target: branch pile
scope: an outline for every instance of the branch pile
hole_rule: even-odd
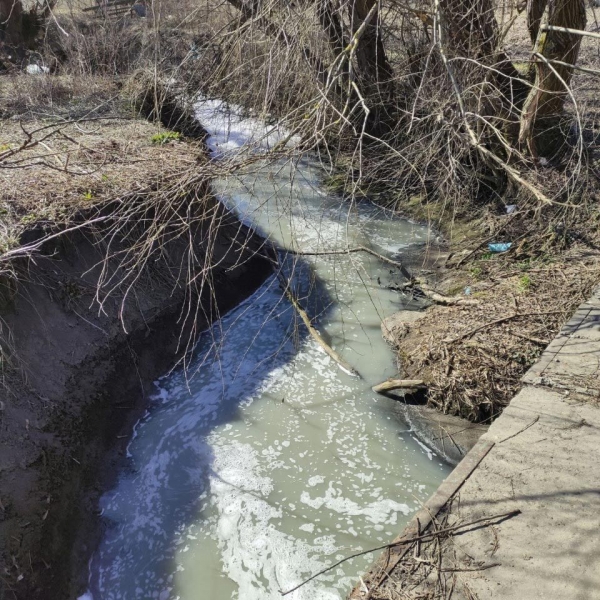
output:
[[[423,380],[427,388],[427,402],[444,413],[461,416],[475,422],[484,422],[495,418],[519,390],[521,377],[535,361],[582,301],[586,300],[600,278],[600,254],[587,252],[580,246],[551,262],[542,261],[510,262],[501,259],[477,261],[488,272],[484,275],[480,266],[472,266],[470,271],[451,271],[439,285],[443,288],[464,286],[470,288],[470,296],[478,299],[480,303],[466,306],[456,305],[449,306],[435,305],[427,310],[421,319],[398,328],[394,342],[397,350],[400,374],[407,379]]]

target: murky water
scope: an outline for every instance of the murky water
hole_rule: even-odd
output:
[[[390,540],[449,472],[441,460],[419,444],[393,414],[391,402],[372,393],[370,386],[395,373],[392,353],[381,338],[380,320],[403,306],[399,295],[384,288],[387,281],[401,279],[395,268],[365,253],[347,255],[283,257],[285,275],[331,345],[361,374],[362,380],[343,372],[306,332],[273,276],[254,295],[203,334],[189,373],[176,372],[157,382],[157,392],[130,445],[131,469],[121,475],[118,485],[101,499],[108,528],[90,566],[90,593],[94,600],[140,599],[179,600],[213,599],[266,600],[275,598],[310,575],[346,555]],[[391,258],[410,245],[426,242],[428,230],[391,217],[368,205],[351,207],[319,190],[320,169],[306,159],[297,165],[258,165],[251,174],[216,184],[225,202],[281,246],[307,252],[367,245]],[[373,555],[350,561],[287,596],[291,599],[330,600],[343,598]],[[213,111],[219,103],[204,103],[199,116],[212,134],[211,145],[216,154],[244,145],[261,130],[255,122],[233,119],[226,124]]]

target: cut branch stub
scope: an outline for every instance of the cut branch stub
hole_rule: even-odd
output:
[[[399,389],[413,390],[426,388],[427,386],[423,380],[395,379],[389,379],[381,383],[372,387],[372,391],[380,394]]]

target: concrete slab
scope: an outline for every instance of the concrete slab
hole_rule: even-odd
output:
[[[443,540],[436,568],[419,583],[407,582],[407,573],[413,574],[422,549],[420,544],[407,550],[409,544],[392,549],[395,554],[413,560],[410,568],[382,564],[388,558],[382,557],[364,579],[375,586],[369,591],[356,587],[351,598],[395,598],[396,590],[402,590],[401,598],[429,598],[527,600],[600,600],[600,408],[596,400],[571,393],[581,388],[582,381],[597,381],[600,369],[600,291],[598,287],[589,301],[583,304],[524,378],[526,385],[442,485],[457,490],[440,514],[445,513],[447,527],[515,510],[522,512],[511,518],[469,528]],[[439,492],[423,508],[438,515],[439,497]],[[473,469],[460,469],[466,462],[478,465]],[[452,584],[440,585],[450,577]],[[385,573],[379,580],[374,573]]]
[[[594,291],[592,298],[580,306],[571,319],[547,348],[540,359],[528,372],[522,380],[526,383],[537,385],[555,385],[567,387],[566,383],[570,380],[574,383],[579,379],[590,377],[597,377],[600,367],[600,287]]]
[[[505,600],[600,600],[600,409],[588,404],[571,404],[561,393],[528,387],[522,390],[484,436],[487,441],[496,442],[494,447],[460,490],[460,500],[453,511],[453,519],[469,522],[487,515],[521,509],[521,515],[490,528],[482,528],[456,537],[460,546],[466,546],[471,557],[500,563],[499,567],[461,575],[477,598],[501,598]],[[464,556],[462,562],[472,564],[471,559]]]
[[[403,421],[408,423],[416,436],[452,465],[458,464],[475,445],[481,437],[487,430],[489,426],[471,423],[464,419],[450,415],[445,415],[434,409],[425,406],[405,404],[400,399],[395,410],[401,415]]]

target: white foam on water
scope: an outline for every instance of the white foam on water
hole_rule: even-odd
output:
[[[312,477],[308,479],[308,483],[307,481],[308,486],[313,487],[316,485],[325,481],[325,477],[321,475],[317,475]]]
[[[301,326],[274,277],[201,336],[195,359],[188,373],[176,372],[160,379],[148,413],[138,422],[127,450],[132,464],[101,502],[108,528],[91,565],[90,591],[96,600],[131,600],[140,598],[193,600],[202,588],[203,596],[217,599],[270,600],[345,555],[353,553],[400,526],[438,484],[445,471],[424,458],[419,446],[398,435],[398,426],[389,419],[394,401],[375,398],[369,387],[393,373],[392,357],[380,335],[379,320],[401,306],[397,296],[374,283],[379,275],[390,270],[368,254],[331,257],[307,257],[296,264],[289,259],[283,264],[297,294],[335,349],[366,378],[362,381],[347,376]],[[369,244],[364,230],[380,231],[379,252],[418,241],[427,231],[401,223],[394,227],[387,215],[371,209],[341,212],[338,199],[328,197],[314,187],[319,179],[314,165],[305,163],[293,186],[286,165],[270,165],[247,181],[223,182],[217,186],[241,215],[285,247],[316,251]],[[202,101],[195,110],[210,134],[209,144],[216,156],[245,149],[257,153],[287,138],[287,132],[232,114],[222,101]],[[368,556],[342,565],[289,595],[290,600],[337,600],[344,597],[359,571],[373,558]]]
[[[331,554],[336,548],[331,538],[322,538],[319,543],[308,544],[278,530],[272,522],[282,517],[282,511],[268,502],[266,498],[274,485],[270,478],[260,474],[259,460],[253,448],[246,444],[233,444],[215,448],[214,474],[211,480],[211,495],[219,514],[215,532],[221,553],[224,573],[239,587],[235,597],[246,600],[264,600],[281,598],[279,590],[289,589],[301,581],[300,574],[313,572],[323,567],[323,563],[317,558],[316,552],[324,555]],[[326,592],[322,582],[305,587],[289,596],[296,600],[314,598],[317,592],[319,598],[337,600],[341,597],[336,591]],[[332,576],[325,579],[331,582]]]
[[[324,507],[341,515],[352,516],[363,516],[370,522],[374,524],[397,524],[397,512],[406,515],[411,513],[410,507],[404,503],[399,503],[390,499],[380,499],[362,506],[344,496],[341,489],[337,488],[335,488],[331,482],[324,496],[312,498],[308,492],[303,492],[301,496],[301,501],[316,510],[320,510]]]
[[[242,149],[249,149],[257,151],[267,150],[286,139],[292,144],[300,140],[296,137],[290,138],[289,132],[279,125],[267,125],[262,121],[249,117],[242,116],[240,108],[217,99],[199,99],[195,106],[195,113],[197,118],[209,134],[207,142],[210,149],[217,156],[238,152]]]

